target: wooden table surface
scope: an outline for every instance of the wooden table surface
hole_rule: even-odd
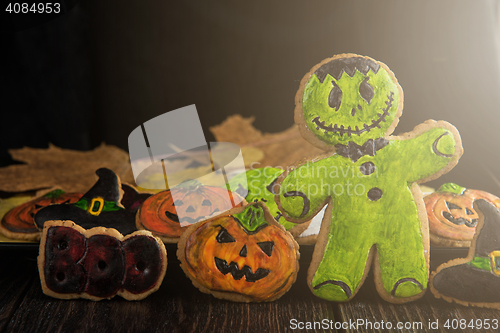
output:
[[[460,329],[460,320],[469,324],[471,320],[500,319],[500,310],[466,307],[435,299],[429,290],[422,299],[403,305],[393,305],[382,300],[376,293],[371,273],[353,300],[347,303],[338,303],[326,301],[314,296],[306,285],[306,274],[313,247],[304,245],[301,249],[301,268],[297,280],[288,293],[278,300],[270,303],[250,304],[234,303],[218,299],[198,291],[184,274],[175,255],[176,245],[167,245],[169,261],[166,276],[159,290],[142,301],[130,302],[118,297],[108,300],[96,302],[85,300],[60,300],[49,297],[42,293],[36,264],[37,248],[0,247],[0,332],[178,332],[366,332],[415,332],[472,332],[485,331],[498,332],[498,329],[480,330],[470,328]],[[437,260],[430,260],[434,267],[442,254],[432,249],[431,256]],[[458,330],[443,327],[448,319],[450,325],[458,325]],[[438,328],[428,327],[437,320]],[[316,322],[316,327],[306,328]],[[398,323],[403,326],[402,330],[397,328]],[[389,322],[393,329],[388,329]]]

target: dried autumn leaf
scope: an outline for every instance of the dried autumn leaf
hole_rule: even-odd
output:
[[[260,162],[252,167],[264,167],[268,166],[277,167],[286,167],[294,164],[306,158],[312,158],[323,153],[323,151],[313,146],[302,138],[296,125],[282,132],[276,133],[263,133],[252,126],[255,117],[245,118],[239,115],[229,116],[222,124],[209,128],[218,142],[232,142],[239,145],[243,151],[249,148],[257,148],[263,152],[263,157],[258,154],[251,156],[257,159],[250,161],[248,159],[251,155],[244,155],[245,165],[250,165],[254,162]]]
[[[48,149],[38,149],[25,147],[21,149],[8,150],[14,160],[26,163],[26,164],[11,165],[0,169],[0,190],[8,192],[21,192],[57,187],[67,192],[85,193],[93,186],[97,178],[95,171],[103,167],[111,169],[121,178],[122,182],[134,182],[128,154],[117,147],[103,144],[91,151],[78,151],[59,148],[51,144]]]

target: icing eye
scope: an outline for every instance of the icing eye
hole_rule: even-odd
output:
[[[461,207],[457,206],[457,205],[446,201],[446,207],[447,205],[448,209],[452,210],[450,209],[461,209]]]
[[[359,90],[359,92],[362,98],[369,104],[374,96],[374,88],[368,83],[369,77],[366,77],[360,85]]]
[[[235,242],[235,240],[229,233],[226,229],[221,226],[220,227],[221,229],[216,237],[216,241],[219,243],[228,243]]]
[[[177,200],[173,202],[173,205],[176,206],[181,206],[183,205],[183,201],[181,200]]]
[[[273,250],[274,246],[274,242],[272,241],[267,241],[265,242],[261,242],[257,243],[257,244],[265,254],[269,257],[272,255]]]
[[[210,206],[212,205],[210,201],[211,200],[206,199],[204,201],[203,199],[202,206]]]
[[[339,86],[333,81],[332,82],[333,87],[329,95],[328,102],[329,106],[337,111],[339,110],[342,100],[342,92]]]

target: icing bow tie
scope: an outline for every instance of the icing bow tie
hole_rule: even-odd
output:
[[[347,158],[351,158],[352,161],[355,162],[361,157],[365,155],[374,156],[376,152],[386,146],[390,142],[384,138],[379,138],[375,140],[371,139],[368,140],[361,146],[351,141],[347,145],[339,144],[335,145],[336,151],[337,154]]]

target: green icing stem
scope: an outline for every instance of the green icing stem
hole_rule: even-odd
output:
[[[237,190],[240,186],[244,189],[248,191],[245,200],[250,203],[257,201],[263,202],[268,208],[272,216],[275,217],[279,214],[281,215],[277,205],[274,199],[274,194],[270,192],[267,188],[277,177],[283,173],[283,170],[278,168],[267,167],[265,168],[257,168],[249,170],[234,177],[230,180],[229,185],[233,191]],[[287,221],[284,217],[280,216],[278,222],[284,226],[286,230],[290,230],[298,224]]]
[[[438,192],[448,192],[458,194],[463,194],[466,189],[465,187],[462,187],[454,183],[444,183],[438,190]]]
[[[263,208],[256,204],[251,204],[246,207],[242,212],[237,214],[233,214],[233,217],[237,219],[245,230],[250,233],[254,232],[258,229],[269,224],[266,221],[264,212]]]
[[[65,193],[65,191],[58,189],[51,191],[44,195],[44,197],[50,198],[53,199],[58,197]]]

